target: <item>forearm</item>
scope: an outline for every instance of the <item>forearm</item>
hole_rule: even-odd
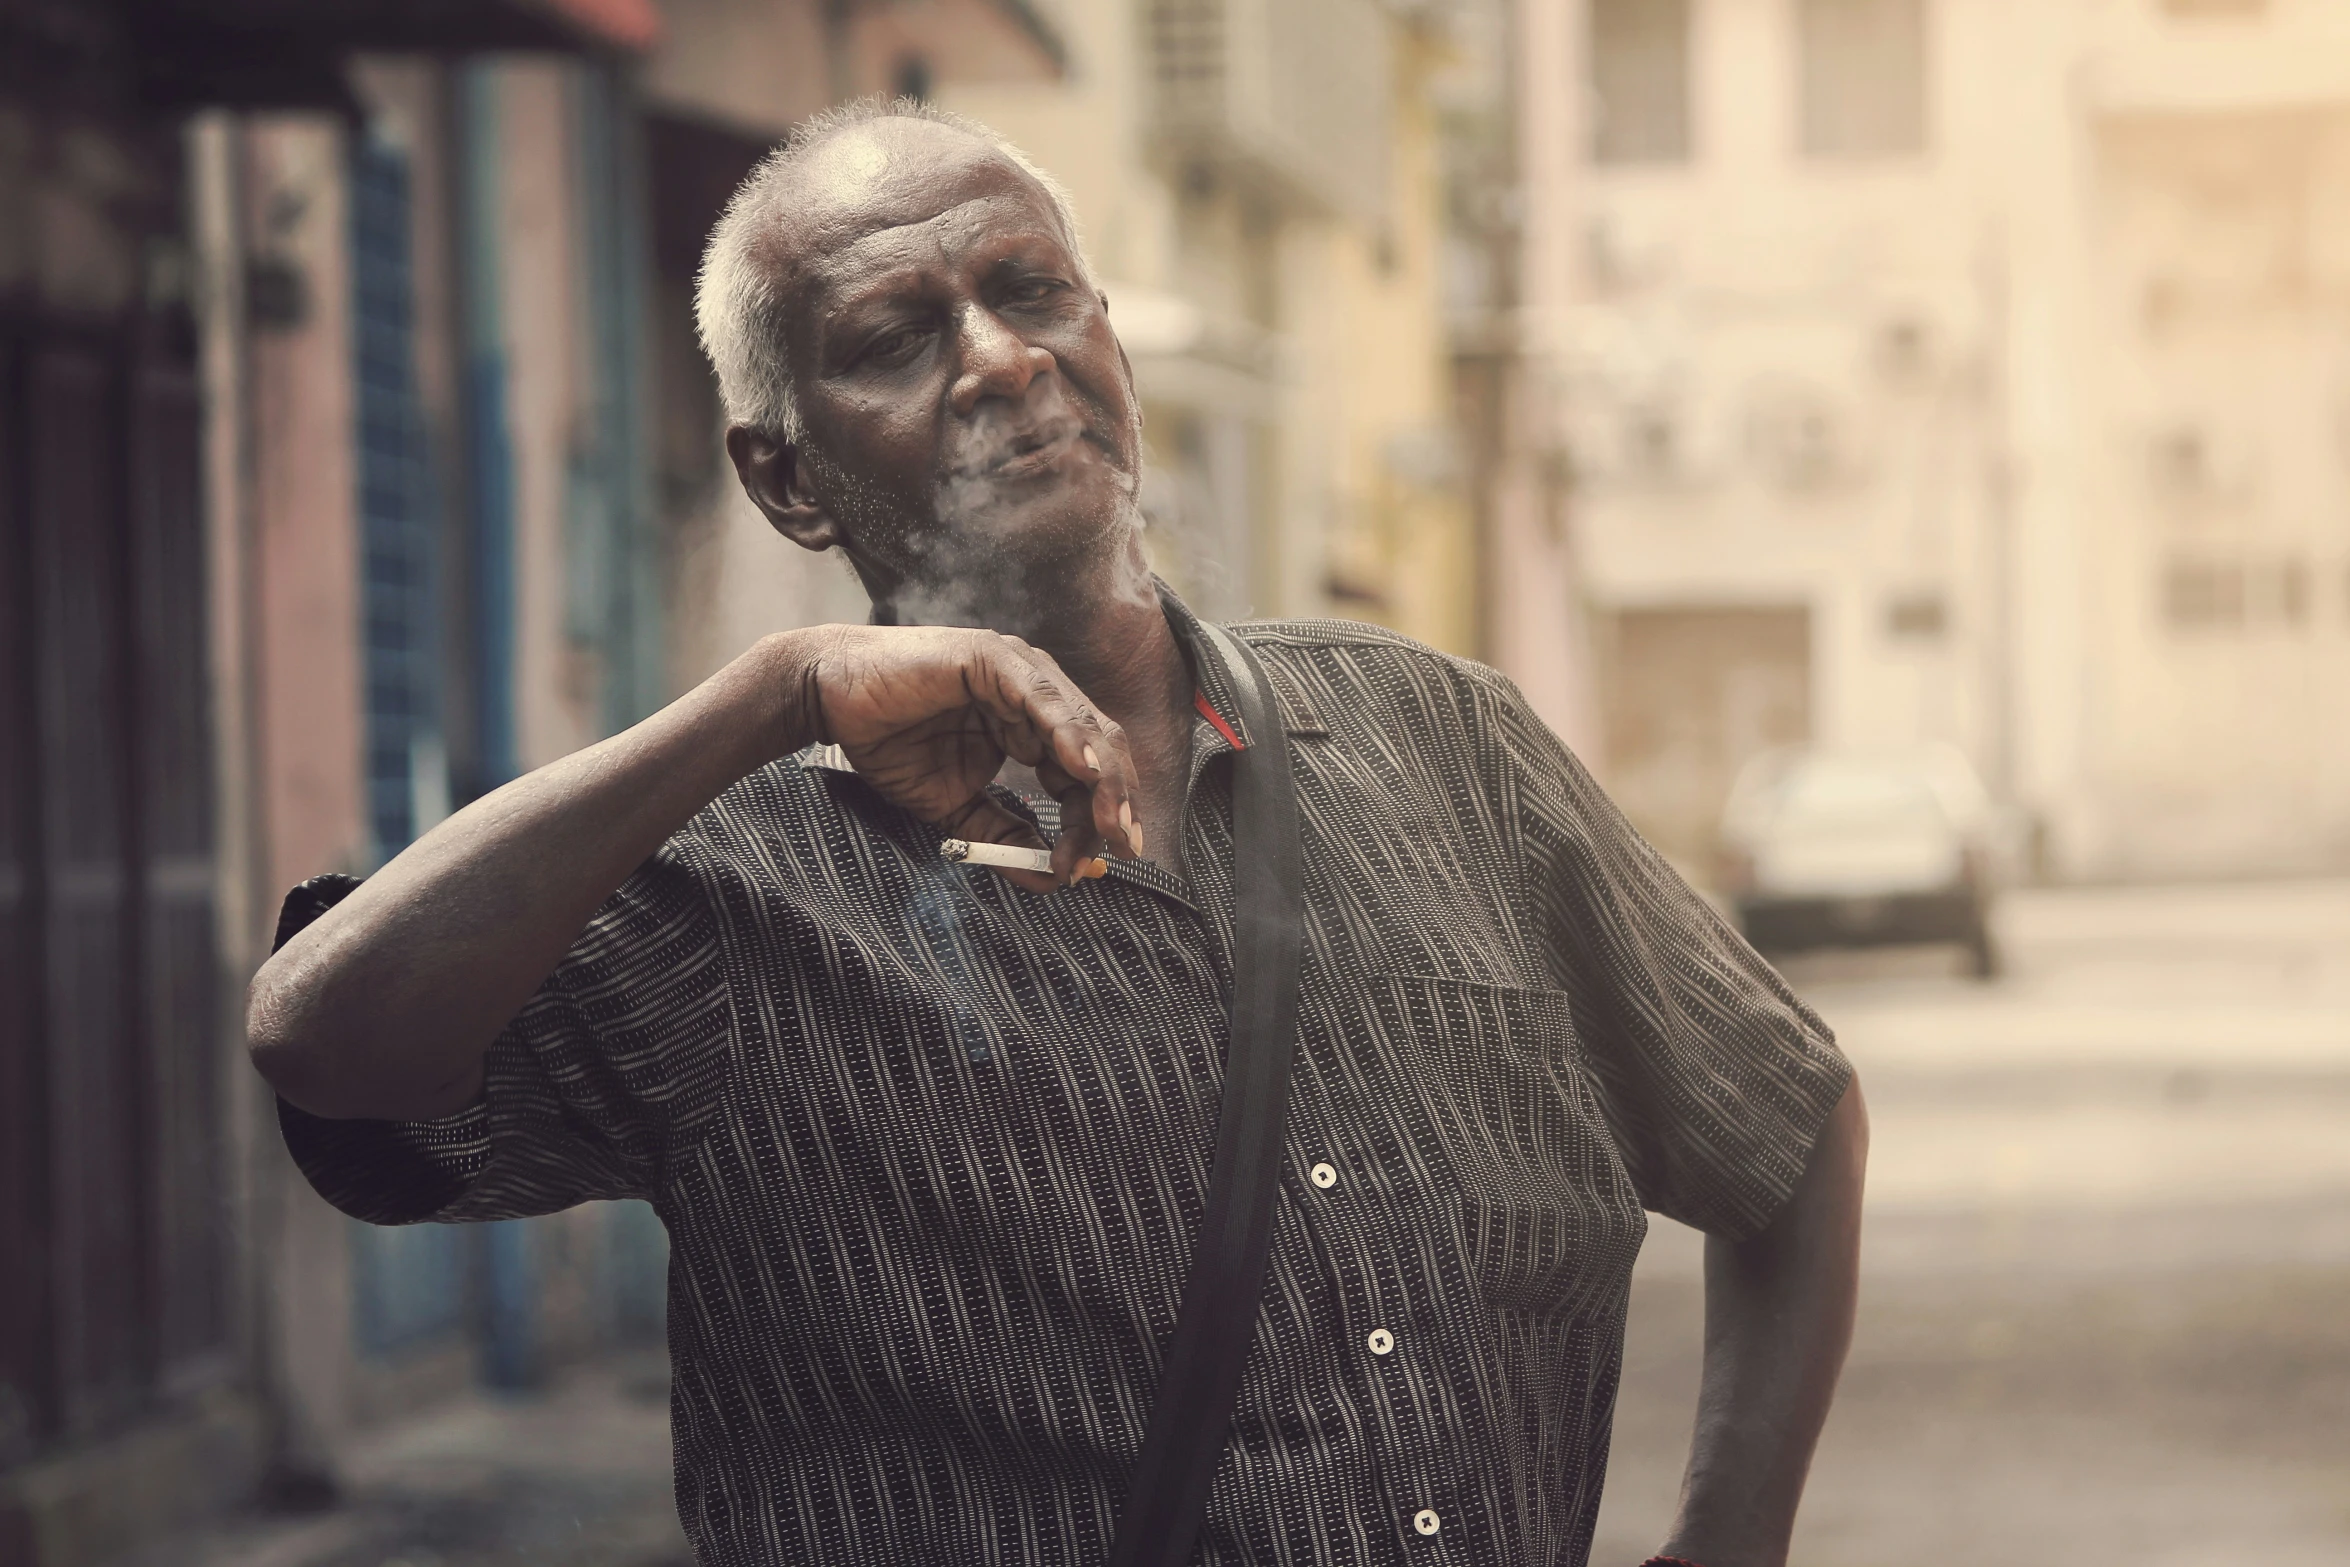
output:
[[[256,975],[249,994],[248,1029],[255,1064],[284,1097],[318,1115],[415,1119],[452,1113],[478,1095],[487,1048],[561,958],[595,909],[674,832],[726,787],[766,761],[806,743],[814,728],[802,709],[807,633],[769,638],[686,696],[628,731],[530,774],[475,801],[427,833],[271,958]]]
[[[1699,1411],[1679,1513],[1665,1552],[1708,1567],[1778,1567],[1785,1562],[1798,1502],[1850,1339],[1856,1302],[1860,1215],[1868,1136],[1865,1106],[1856,1080],[1832,1113],[1795,1193],[1765,1232],[1741,1244],[1708,1239],[1706,1262],[1706,1339]]]

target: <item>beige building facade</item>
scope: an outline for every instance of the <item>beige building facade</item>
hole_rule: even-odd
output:
[[[2345,438],[2342,115],[2350,106],[2349,16],[2324,3],[2187,0],[1529,0],[1522,95],[1528,176],[1527,323],[1554,443],[1571,475],[1572,554],[1591,628],[1608,779],[1627,807],[1673,850],[1698,860],[1734,770],[1767,744],[1955,744],[2031,822],[2042,870],[2086,878],[2294,871],[2350,861],[2350,749],[2330,716],[2350,687],[2350,448]]]

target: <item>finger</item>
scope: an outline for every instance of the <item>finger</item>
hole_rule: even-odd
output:
[[[1106,723],[1096,707],[1049,653],[1007,633],[999,638],[1002,645],[1028,666],[1030,673],[1023,685],[1032,717],[1038,721],[1040,737],[1046,741],[1045,756],[1062,755],[1056,731],[1065,725],[1074,725],[1078,732],[1079,754],[1084,764],[1072,773],[1091,784],[1103,770],[1099,732]]]
[[[967,694],[973,705],[989,722],[1000,743],[1017,760],[1031,767],[1054,752],[1052,728],[1072,715],[1077,705],[1065,692],[1056,690],[1027,645],[1014,638],[987,631],[969,632],[963,676]]]
[[[962,805],[931,823],[943,836],[1029,848],[1043,848],[1047,846],[1039,832],[1026,818],[1007,809],[983,788],[974,794]]]
[[[1099,856],[1100,851],[1107,847],[1096,829],[1090,811],[1091,787],[1081,781],[1069,779],[1056,767],[1051,770],[1060,777],[1059,785],[1047,784],[1061,805],[1061,829],[1053,847],[1054,873],[1070,883],[1078,879],[1081,868]]]
[[[1007,638],[1059,688],[1065,689],[1081,703],[1092,722],[1093,737],[1083,742],[1093,748],[1083,752],[1097,779],[1108,778],[1113,786],[1092,788],[1087,806],[1100,841],[1129,857],[1141,857],[1145,838],[1134,804],[1141,796],[1135,782],[1138,775],[1123,728],[1093,707],[1050,653]],[[1068,799],[1063,798],[1065,827],[1073,818]]]
[[[1093,808],[1095,791],[1089,781],[1073,777],[1049,759],[1035,770],[1040,783],[1061,805],[1062,838],[1075,841],[1078,860],[1104,854],[1128,859],[1136,856],[1127,838],[1121,835],[1104,835]]]
[[[1127,825],[1134,820],[1133,800],[1138,796],[1133,761],[1122,729],[1088,702],[1050,656],[987,632],[975,647],[973,693],[984,709],[1006,726],[1000,739],[1009,752],[1033,767],[1049,754],[1069,776],[1090,784],[1090,817],[1103,841],[1132,845]]]

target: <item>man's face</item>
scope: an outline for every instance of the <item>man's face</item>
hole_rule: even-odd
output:
[[[996,621],[1027,617],[999,602],[1126,549],[1140,464],[1140,423],[1125,357],[1048,196],[1016,165],[963,133],[927,122],[884,119],[834,137],[803,166],[779,264],[805,438],[796,454],[802,487],[832,520],[872,586],[897,601],[905,618]]]

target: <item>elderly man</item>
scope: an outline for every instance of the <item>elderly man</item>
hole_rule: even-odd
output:
[[[1209,1411],[1217,1446],[1197,1538],[1143,1543],[1198,1562],[1580,1564],[1589,1550],[1612,1414],[1630,1269],[1652,1209],[1709,1233],[1704,1395],[1670,1557],[1714,1567],[1779,1564],[1851,1326],[1865,1117],[1827,1030],[1635,834],[1502,676],[1375,628],[1321,619],[1205,629],[1147,569],[1137,507],[1141,424],[1130,371],[1057,191],[981,128],[905,104],[860,106],[810,125],[748,180],[711,240],[698,310],[731,416],[726,444],[752,501],[789,540],[848,556],[874,603],[873,623],[775,634],[652,719],[475,801],[363,883],[309,883],[250,998],[253,1059],[280,1093],[289,1146],[328,1199],[379,1224],[539,1214],[592,1198],[645,1198],[668,1225],[678,1506],[705,1564],[1099,1564],[1108,1558],[1157,1400],[1213,1178],[1228,1039],[1261,1023],[1229,1001],[1235,971],[1266,962],[1232,915],[1273,870],[1235,855],[1235,771],[1253,747],[1286,748],[1303,892],[1293,1059],[1238,1392]],[[1052,848],[1048,869],[992,872],[942,858],[942,839]]]

